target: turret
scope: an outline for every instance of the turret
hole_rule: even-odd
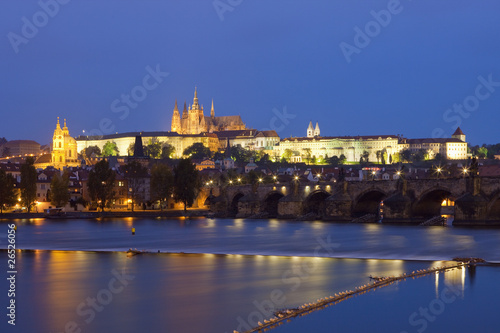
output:
[[[312,123],[312,122],[311,120],[307,129],[307,137],[313,137],[314,135],[314,129]]]
[[[462,130],[461,130],[459,126],[454,133],[453,132],[452,138],[458,139],[464,142],[466,142],[466,137]]]
[[[171,127],[171,131],[174,132],[180,133],[181,129],[181,125],[180,114],[178,109],[177,100],[175,100],[175,104],[172,118]]]
[[[320,130],[318,122],[316,122],[316,125],[314,131],[314,136],[317,137],[315,136],[320,136]]]
[[[182,119],[187,119],[188,117],[188,112],[186,102],[185,100],[182,116]]]

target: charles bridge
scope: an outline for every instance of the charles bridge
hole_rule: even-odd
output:
[[[500,224],[500,177],[468,177],[463,178],[429,179],[412,179],[328,182],[306,182],[297,180],[287,183],[243,185],[233,185],[205,187],[200,195],[210,207],[211,211],[218,216],[237,217],[268,217],[314,219],[349,221],[362,217],[372,217],[372,221],[379,220],[386,222],[422,222],[432,217],[444,215],[454,215],[454,224]]]

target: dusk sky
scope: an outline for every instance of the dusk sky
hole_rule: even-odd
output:
[[[275,129],[281,137],[304,136],[309,121],[318,122],[323,136],[404,134],[408,138],[449,137],[459,124],[471,144],[498,143],[500,114],[500,3],[494,0],[477,2],[460,0],[436,1],[427,0],[339,1],[246,0],[132,1],[125,0],[85,1],[50,0],[32,1],[5,0],[0,3],[1,104],[0,137],[35,140],[42,144],[50,144],[57,117],[66,118],[71,135],[75,137],[83,133],[169,130],[175,98],[181,109],[184,102],[192,103],[194,88],[198,87],[198,98],[208,116],[213,97],[216,115],[241,115],[248,128]],[[131,96],[127,104],[124,95]]]

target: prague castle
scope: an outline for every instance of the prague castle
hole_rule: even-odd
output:
[[[208,132],[210,133],[218,131],[237,130],[245,130],[246,127],[240,116],[222,116],[216,117],[215,115],[213,99],[212,102],[210,116],[205,116],[204,113],[203,105],[199,105],[196,88],[195,88],[193,104],[186,108],[186,103],[184,103],[184,108],[181,115],[178,108],[177,101],[176,99],[171,124],[171,132],[175,132],[179,134],[198,134]]]

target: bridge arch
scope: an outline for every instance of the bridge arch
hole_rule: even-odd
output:
[[[284,197],[283,193],[279,191],[270,191],[263,200],[262,203],[262,212],[267,212],[269,215],[269,217],[277,217],[278,215],[278,208],[279,200]]]
[[[418,217],[430,217],[438,215],[441,215],[441,208],[443,200],[449,199],[452,193],[448,188],[443,187],[439,186],[440,187],[434,187],[422,193],[418,199],[414,204],[412,209],[413,213],[412,215]]]
[[[321,216],[325,215],[326,203],[326,198],[332,195],[324,190],[320,189],[312,192],[305,198],[304,203],[304,214],[313,213]]]
[[[239,200],[245,195],[241,192],[237,192],[232,198],[230,202],[229,213],[231,215],[237,216],[235,215],[238,214],[238,206]]]
[[[496,193],[496,194],[492,196],[492,198],[488,204],[487,211],[487,216],[491,218],[500,219],[500,191]]]
[[[372,188],[363,192],[357,196],[353,203],[352,214],[354,216],[362,216],[368,214],[373,214],[377,215],[381,201],[387,197],[387,194],[383,190],[376,188]]]

